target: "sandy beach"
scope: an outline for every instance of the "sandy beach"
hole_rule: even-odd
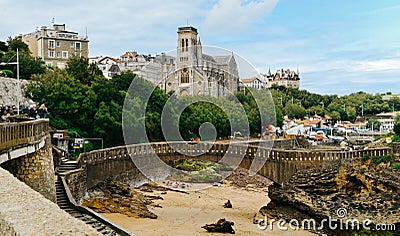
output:
[[[200,235],[225,235],[220,233],[210,233],[200,227],[206,224],[216,223],[221,218],[226,218],[226,220],[234,222],[234,229],[237,235],[276,235],[280,236],[305,235],[315,235],[306,231],[281,231],[276,228],[272,231],[268,229],[263,231],[258,228],[257,224],[253,224],[253,218],[260,208],[268,203],[269,199],[264,191],[258,190],[252,190],[227,184],[218,187],[214,186],[198,191],[191,191],[184,193],[168,191],[166,195],[156,191],[148,195],[162,196],[165,200],[155,200],[161,207],[152,207],[149,209],[159,217],[156,219],[140,218],[135,218],[116,213],[102,213],[102,215],[139,236],[173,235],[177,236]],[[223,204],[229,199],[234,207],[231,208],[223,208]]]

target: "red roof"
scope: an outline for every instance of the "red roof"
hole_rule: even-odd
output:
[[[245,83],[250,83],[257,79],[258,78],[253,77],[251,78],[242,79],[242,82]]]

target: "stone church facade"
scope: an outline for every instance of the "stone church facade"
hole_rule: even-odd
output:
[[[211,56],[204,53],[198,34],[197,29],[190,26],[178,28],[178,41],[176,53],[176,58],[172,59],[163,53],[159,59],[162,66],[162,74],[163,78],[159,84],[160,88],[167,92],[174,91],[179,95],[208,95],[216,97],[221,97],[229,93],[237,92],[239,87],[239,76],[237,64],[233,52],[229,55],[215,56]]]

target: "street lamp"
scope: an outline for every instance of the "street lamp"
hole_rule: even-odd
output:
[[[20,87],[19,70],[19,51],[17,47],[17,54],[16,52],[17,62],[6,62],[8,63],[1,62],[0,65],[4,65],[15,64],[17,65],[17,87],[18,91],[17,98],[17,115],[21,114],[20,113],[20,107],[19,109],[20,103],[20,97],[21,91]],[[12,57],[11,57],[9,61],[14,57],[15,55]]]

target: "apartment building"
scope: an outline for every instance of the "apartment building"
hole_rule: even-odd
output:
[[[44,26],[31,33],[20,35],[21,40],[27,44],[34,57],[38,57],[43,59],[47,65],[55,67],[64,68],[69,58],[75,56],[88,58],[88,47],[89,41],[87,35],[81,38],[77,32],[67,31],[65,24],[53,24],[52,28]]]

